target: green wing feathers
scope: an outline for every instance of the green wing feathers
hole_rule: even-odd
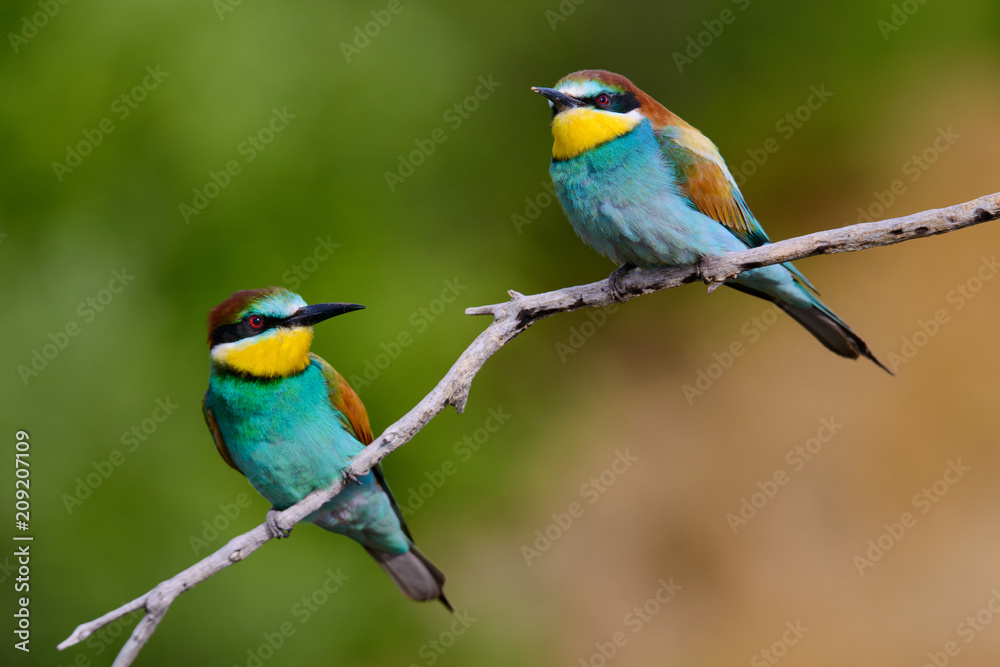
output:
[[[223,460],[232,468],[243,474],[235,464],[232,459],[217,422],[211,410],[207,406],[204,397],[202,404],[204,418],[212,436],[216,447]]]

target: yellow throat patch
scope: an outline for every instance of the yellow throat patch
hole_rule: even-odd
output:
[[[287,377],[303,371],[310,363],[309,352],[314,332],[308,327],[290,329],[278,328],[262,336],[216,346],[211,353],[214,360],[236,371],[256,377],[270,378]]]
[[[602,111],[587,107],[580,107],[561,112],[553,118],[552,129],[554,138],[553,157],[558,160],[570,159],[595,147],[630,131],[640,122],[640,118]]]

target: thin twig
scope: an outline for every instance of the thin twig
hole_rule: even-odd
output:
[[[626,276],[620,285],[628,297],[663,290],[701,280],[713,286],[746,270],[821,254],[852,252],[953,231],[1000,218],[1000,192],[952,207],[921,212],[909,216],[825,231],[703,260],[699,265],[638,272]],[[449,404],[461,413],[466,405],[473,378],[493,354],[538,320],[555,314],[590,307],[602,307],[615,303],[606,280],[528,296],[509,290],[511,301],[466,309],[467,315],[492,315],[494,320],[471,344],[429,394],[354,458],[346,470],[346,476],[362,477],[384,457],[407,442]],[[81,625],[57,647],[61,650],[83,641],[96,630],[140,608],[146,612],[117,657],[113,667],[130,666],[175,599],[185,591],[244,558],[271,539],[271,534],[263,523],[252,530],[234,538],[217,551],[134,600],[90,622]],[[288,530],[331,499],[345,487],[344,477],[327,489],[315,491],[301,501],[276,515],[278,527]]]

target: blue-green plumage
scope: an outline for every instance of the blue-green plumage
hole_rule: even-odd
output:
[[[558,198],[578,235],[598,252],[618,262],[646,269],[694,264],[704,257],[745,249],[749,246],[729,229],[699,211],[679,187],[674,164],[667,159],[649,121],[643,119],[634,129],[591,150],[569,159],[551,161],[550,172]],[[801,286],[787,267],[780,265],[751,270],[736,277],[738,283],[800,307],[810,307],[819,302]]]
[[[694,265],[704,258],[770,243],[766,233],[748,208],[734,180],[714,145],[703,135],[619,75],[599,70],[585,70],[564,77],[554,89],[536,88],[552,104],[554,144],[550,172],[558,200],[580,238],[597,251],[623,265],[623,269]],[[864,355],[888,371],[873,355],[866,344],[813,293],[807,280],[792,264],[786,263],[746,271],[724,284],[772,302],[793,317],[834,353],[853,358]],[[612,292],[618,296],[619,271],[612,274]]]
[[[255,489],[278,509],[287,509],[314,490],[329,487],[364,446],[344,425],[346,418],[331,404],[326,380],[319,360],[313,359],[307,368],[296,376],[270,380],[250,379],[213,367],[204,406],[213,413],[234,464],[248,479]],[[393,553],[404,553],[408,548],[406,537],[386,493],[378,488],[373,474],[369,473],[347,488],[307,520],[369,546]]]
[[[211,312],[209,323],[212,364],[204,405],[205,417],[221,456],[245,477],[278,510],[286,509],[315,490],[328,488],[343,473],[347,465],[372,439],[365,409],[347,382],[324,360],[309,352],[313,323],[361,307],[350,304],[323,304],[308,307],[298,296],[281,288],[238,292]],[[451,609],[443,593],[444,575],[417,550],[378,465],[372,471],[354,481],[306,520],[361,543],[409,598],[421,600],[439,599]],[[276,531],[269,514],[268,526]]]
[[[705,217],[680,196],[674,167],[662,157],[651,125],[645,119],[631,131],[572,158],[552,161],[550,171],[558,199],[578,235],[598,252],[620,263],[629,263],[641,268],[694,263],[713,248],[718,252],[724,252],[727,246],[738,247],[738,240],[718,224],[704,224],[700,219]]]

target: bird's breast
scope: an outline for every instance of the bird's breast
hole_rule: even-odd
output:
[[[550,171],[560,203],[580,238],[600,253],[620,263],[630,263],[643,268],[694,263],[709,248],[702,240],[708,219],[693,209],[687,199],[680,194],[673,164],[666,159],[649,123],[642,123],[631,131],[572,159],[552,162]]]
[[[327,486],[362,446],[343,426],[339,415],[331,405],[320,367],[313,365],[297,377],[266,381],[250,380],[234,376],[212,377],[206,403],[212,410],[233,461],[260,493],[277,506],[288,506],[315,489]]]

